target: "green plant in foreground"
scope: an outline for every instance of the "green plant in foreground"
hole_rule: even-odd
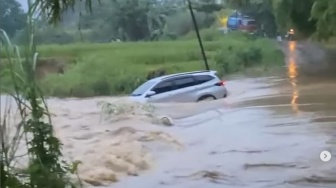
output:
[[[13,47],[6,33],[0,29],[1,45],[1,50],[8,54],[7,59],[9,66],[2,73],[0,79],[5,76],[9,77],[13,87],[8,88],[4,87],[0,84],[1,93],[9,95],[13,98],[20,115],[21,120],[17,126],[16,135],[13,139],[15,142],[8,143],[8,139],[10,130],[6,130],[10,122],[7,121],[9,116],[0,116],[1,127],[0,125],[1,146],[0,150],[1,154],[0,163],[1,183],[1,187],[9,187],[54,188],[74,187],[70,180],[69,173],[77,170],[75,169],[70,169],[68,164],[61,160],[62,156],[61,149],[61,144],[58,138],[54,137],[54,132],[47,106],[42,92],[37,83],[35,77],[37,54],[35,50],[32,14],[35,6],[30,4],[28,18],[27,34],[28,42],[25,47],[25,61],[21,60],[20,52],[17,47]],[[28,154],[29,165],[23,176],[14,175],[12,163],[11,163],[14,156],[18,140],[23,136],[25,137]],[[9,54],[13,48],[15,52],[15,58],[10,58]],[[15,69],[17,63],[20,69]],[[74,167],[77,168],[77,163]]]

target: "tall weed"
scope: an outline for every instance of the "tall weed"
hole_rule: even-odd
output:
[[[59,188],[73,187],[69,174],[70,172],[70,165],[62,161],[61,144],[59,140],[54,135],[53,127],[43,93],[38,85],[35,77],[36,65],[38,54],[35,47],[34,40],[33,20],[32,16],[37,4],[29,4],[29,9],[26,34],[27,42],[21,49],[25,55],[22,57],[18,47],[12,45],[5,31],[0,29],[1,55],[6,54],[6,66],[2,65],[0,80],[0,92],[5,95],[0,97],[0,154],[1,152],[0,161],[1,187],[10,187]],[[17,170],[13,160],[18,157],[16,152],[22,139],[24,140],[26,148],[28,161],[28,168],[23,170]],[[19,114],[19,118],[13,116]],[[12,113],[17,110],[18,114]],[[1,82],[4,78],[5,82]],[[24,157],[19,160],[24,160]]]

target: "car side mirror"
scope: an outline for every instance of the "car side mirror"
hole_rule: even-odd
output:
[[[146,98],[148,98],[156,94],[156,92],[154,91],[149,91],[146,96]]]

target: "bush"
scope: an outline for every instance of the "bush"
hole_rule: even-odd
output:
[[[128,94],[140,84],[146,80],[148,72],[161,68],[165,70],[167,74],[176,72],[200,70],[205,68],[199,46],[196,39],[192,37],[187,40],[151,42],[141,42],[98,44],[91,44],[49,45],[39,46],[38,50],[41,56],[46,57],[68,57],[72,59],[76,59],[76,65],[72,65],[63,75],[51,75],[41,81],[43,90],[49,95],[63,97],[71,96],[80,97],[86,97],[100,95],[107,95]],[[217,35],[216,31],[206,30],[201,32],[201,36],[208,35],[208,39],[203,42],[211,69],[216,69],[223,74],[236,72],[255,65],[269,66],[278,64],[283,61],[283,56],[274,43],[266,39],[252,39],[247,35],[239,33],[234,33],[226,35]]]
[[[219,30],[215,29],[202,29],[200,32],[200,34],[202,41],[214,41],[219,40],[223,38],[223,35]],[[192,31],[182,37],[182,39],[187,40],[196,39],[197,37],[197,36],[195,32],[196,31]]]
[[[236,72],[245,68],[247,68],[257,64],[260,64],[262,61],[262,55],[260,47],[256,47],[252,45],[248,44],[249,45],[244,45],[239,48],[235,46],[230,46],[226,48],[219,50],[218,51],[215,57],[215,60],[217,63],[222,69],[223,73],[231,73]]]
[[[283,63],[284,56],[281,50],[277,48],[275,43],[267,39],[255,39],[247,35],[239,33],[234,33],[229,35],[233,36],[225,43],[222,46],[215,54],[214,59],[219,69],[222,74],[228,73],[232,73],[254,66],[264,66],[265,69],[273,65],[278,65]],[[241,40],[236,40],[237,37],[241,38]]]

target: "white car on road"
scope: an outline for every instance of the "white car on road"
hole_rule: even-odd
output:
[[[195,71],[193,72],[187,72],[175,74],[167,75],[159,77],[149,80],[143,84],[133,91],[131,98],[137,101],[142,102],[196,102],[204,100],[214,100],[227,97],[227,90],[225,86],[225,82],[218,78],[215,71]]]

